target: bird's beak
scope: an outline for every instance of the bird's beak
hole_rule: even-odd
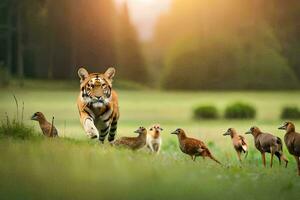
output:
[[[287,129],[286,125],[282,125],[284,126],[281,126],[277,129],[282,130],[286,130]]]
[[[178,131],[176,130],[172,132],[170,133],[172,134],[178,134]]]
[[[246,132],[244,133],[246,134],[252,134],[252,131],[250,130]]]
[[[37,120],[37,116],[35,115],[34,114],[31,118],[31,120]]]
[[[226,132],[222,135],[225,136],[230,135],[230,133],[228,132]]]
[[[134,133],[140,133],[140,130],[138,128],[135,132],[134,130]]]
[[[163,128],[160,128],[160,131],[163,131]]]

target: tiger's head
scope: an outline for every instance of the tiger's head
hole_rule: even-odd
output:
[[[80,78],[80,94],[84,103],[93,105],[93,107],[102,107],[103,105],[107,105],[110,103],[112,96],[112,81],[115,74],[115,69],[111,67],[106,70],[105,73],[90,73],[83,67],[78,70],[78,74]]]

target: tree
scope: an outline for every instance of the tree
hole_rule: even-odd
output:
[[[265,12],[266,5],[263,1],[255,0],[229,0],[225,2],[217,0],[187,1],[183,3],[179,0],[174,0],[173,4],[169,12],[162,17],[158,24],[154,43],[164,44],[161,48],[162,62],[164,66],[163,86],[166,88],[177,89],[275,89],[295,88],[299,86],[299,82],[291,69],[287,58],[282,53],[283,48],[273,28],[266,19]]]
[[[121,78],[138,82],[143,83],[147,83],[148,79],[148,74],[145,61],[143,55],[141,48],[139,44],[138,37],[135,29],[130,20],[127,4],[125,2],[120,11],[118,18],[118,28],[117,49],[118,53],[117,56],[118,60],[118,64],[117,68],[119,72]]]
[[[300,20],[299,22],[300,16],[300,1],[294,0],[281,1],[279,0],[270,0],[268,8],[266,13],[266,17],[273,28],[275,33],[279,40],[282,47],[282,53],[287,59],[289,64],[294,71],[297,75],[298,79],[300,79],[300,57],[299,59],[300,51]]]

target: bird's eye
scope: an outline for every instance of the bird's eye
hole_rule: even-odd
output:
[[[152,129],[154,128],[150,128],[150,131],[154,130]]]

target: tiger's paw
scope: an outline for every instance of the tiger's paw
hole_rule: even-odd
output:
[[[84,125],[84,129],[87,135],[90,139],[94,139],[99,137],[99,133],[92,120],[90,119],[86,119]]]

